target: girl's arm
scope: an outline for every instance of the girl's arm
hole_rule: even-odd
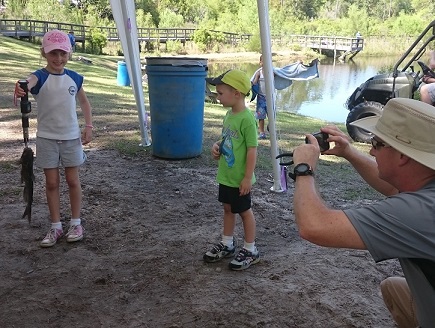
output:
[[[83,87],[78,91],[77,95],[80,105],[80,107],[83,113],[85,121],[85,126],[82,132],[82,143],[85,144],[89,143],[92,139],[92,131],[93,127],[92,122],[92,113],[91,106],[84,90]]]

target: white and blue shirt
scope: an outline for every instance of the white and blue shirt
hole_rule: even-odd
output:
[[[66,68],[62,74],[52,74],[44,68],[38,70],[33,73],[38,79],[37,83],[30,91],[33,95],[37,103],[37,131],[36,136],[44,138],[58,140],[71,140],[80,138],[80,131],[76,109],[76,95],[82,86],[84,78],[79,74]]]

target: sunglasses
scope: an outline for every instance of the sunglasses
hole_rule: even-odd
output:
[[[373,148],[377,150],[382,147],[391,147],[391,146],[379,140],[374,136],[371,139],[371,144]]]

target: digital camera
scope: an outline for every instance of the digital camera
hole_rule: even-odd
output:
[[[323,132],[318,132],[312,134],[316,139],[318,142],[320,149],[321,152],[328,150],[330,147],[329,142],[326,140],[330,137],[329,136],[327,133]],[[309,142],[308,138],[305,138],[305,143],[309,143]]]

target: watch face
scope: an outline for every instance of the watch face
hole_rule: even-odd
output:
[[[305,163],[301,163],[297,165],[294,170],[295,174],[303,175],[306,174],[311,174],[309,173],[311,170],[309,165]]]

